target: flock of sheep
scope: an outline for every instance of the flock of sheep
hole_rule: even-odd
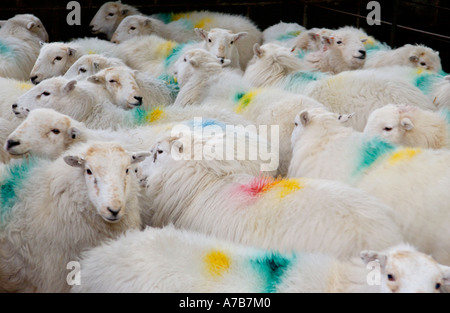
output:
[[[51,43],[42,22],[31,14],[20,14],[0,23],[0,141],[4,148],[0,152],[0,292],[438,292],[444,291],[450,280],[450,123],[450,77],[443,71],[438,52],[421,45],[407,45],[394,49],[352,26],[335,29],[306,29],[299,24],[281,22],[262,31],[247,17],[209,11],[146,15],[120,1],[104,3],[90,23],[93,34],[105,34],[108,40],[91,37]],[[204,152],[221,150],[227,157],[208,158]],[[250,157],[250,151],[261,151],[262,146],[269,155]],[[277,132],[260,133],[262,129],[276,127]],[[73,262],[79,265],[79,271],[71,272]]]

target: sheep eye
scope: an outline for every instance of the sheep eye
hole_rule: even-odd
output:
[[[157,152],[158,154],[162,154],[163,152],[163,150],[158,150]]]
[[[188,59],[184,58],[184,62],[187,62],[187,60]]]
[[[129,28],[131,29],[129,30],[135,30],[137,28],[133,26]]]
[[[234,44],[234,41],[231,41],[230,43],[231,45]]]
[[[393,128],[391,127],[384,127],[384,129],[382,130],[387,131],[392,131]]]
[[[210,39],[208,39],[208,42],[211,43],[213,41]]]
[[[85,73],[86,71],[86,69],[82,68],[80,68],[79,71],[81,73]]]
[[[129,169],[126,169],[126,174],[128,174],[129,173]]]
[[[86,172],[88,175],[92,175],[92,171],[89,169],[87,169]]]
[[[436,283],[435,288],[436,290],[440,289],[441,285],[440,283]]]
[[[296,121],[294,124],[297,128],[298,124]]]
[[[44,91],[41,95],[45,96],[49,96],[50,94],[50,92]]]
[[[338,118],[338,120],[341,120],[342,116],[343,115],[339,115]]]
[[[389,281],[394,282],[396,280],[393,274],[388,274],[387,277]]]
[[[137,173],[138,173],[138,169],[136,168],[134,172]]]
[[[422,66],[426,66],[426,63],[425,62],[421,62],[420,65]]]
[[[344,43],[341,41],[337,41],[336,43],[340,45],[340,44]]]
[[[53,132],[55,134],[59,134],[60,132],[60,130],[56,129],[52,129],[51,132]]]
[[[114,16],[116,14],[114,13],[109,13],[108,16]]]
[[[117,83],[117,81],[112,79],[108,81],[110,82],[108,83]]]
[[[55,56],[55,60],[59,61],[63,59],[62,58],[61,56],[57,56],[56,58]]]

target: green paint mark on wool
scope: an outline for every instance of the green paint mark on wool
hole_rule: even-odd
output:
[[[164,67],[167,69],[169,67],[180,57],[182,53],[184,48],[188,45],[194,44],[193,43],[191,40],[190,42],[179,44],[174,47],[168,55],[164,61]]]
[[[397,148],[393,145],[384,141],[377,137],[375,137],[370,140],[364,142],[361,148],[361,153],[359,162],[356,168],[355,175],[370,167],[374,163],[381,157],[386,154],[396,149]]]
[[[138,126],[148,124],[147,118],[148,114],[148,111],[142,108],[139,107],[135,108],[128,112],[131,114],[131,125],[129,125],[130,127],[134,126]]]
[[[264,284],[262,292],[271,293],[276,292],[276,287],[280,284],[286,271],[290,266],[295,258],[295,254],[289,257],[287,257],[275,252],[250,260],[251,266],[262,279]]]
[[[4,173],[0,183],[0,205],[1,203],[0,212],[0,221],[2,225],[5,221],[7,216],[12,208],[16,202],[17,198],[17,193],[22,187],[24,182],[28,177],[30,172],[36,165],[38,163],[36,158],[23,159],[20,163],[16,163],[12,165],[8,165]]]
[[[281,35],[277,37],[277,40],[280,41],[286,41],[295,38],[301,34],[303,32],[300,30],[295,30],[297,31],[292,31]]]
[[[157,78],[165,82],[170,91],[171,95],[173,98],[174,99],[176,98],[179,92],[180,88],[178,84],[178,83],[173,75],[170,75],[166,73],[161,75]]]
[[[162,21],[166,24],[170,23],[172,21],[173,17],[173,13],[160,13],[153,16],[157,17],[156,18]]]
[[[427,73],[423,73],[417,74],[413,82],[416,87],[420,89],[423,93],[427,95],[431,93],[433,89],[434,84],[440,79],[441,79],[441,75],[431,73]]]
[[[11,47],[2,41],[0,39],[0,54],[9,54],[13,53],[13,51]]]

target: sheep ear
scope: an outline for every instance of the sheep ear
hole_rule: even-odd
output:
[[[248,32],[242,32],[235,34],[233,37],[233,41],[236,42],[240,39],[246,36],[247,34],[248,36]]]
[[[310,40],[316,41],[317,40],[320,38],[320,35],[316,33],[312,32],[309,32],[308,35],[310,38]]]
[[[443,273],[444,285],[450,285],[450,267],[448,266],[440,265],[440,267]]]
[[[41,47],[43,47],[46,43],[43,41],[39,41],[40,48]]]
[[[66,156],[65,155],[64,160],[69,166],[76,167],[84,167],[85,161],[84,159],[78,156]]]
[[[309,114],[308,111],[305,111],[300,114],[300,120],[302,124],[304,127],[308,125],[311,119]]]
[[[414,55],[412,56],[410,56],[409,59],[411,62],[416,63],[419,61],[419,57]]]
[[[141,162],[147,158],[147,157],[151,155],[150,152],[144,151],[146,152],[137,152],[132,154],[131,157],[131,164],[133,164]]]
[[[75,87],[77,83],[77,81],[76,80],[72,80],[70,81],[64,86],[63,91],[65,93],[67,93],[73,90]]]
[[[198,62],[194,59],[190,59],[189,62],[193,67],[198,67]]]
[[[151,26],[152,22],[153,21],[149,18],[148,18],[144,20],[144,26],[148,27]]]
[[[69,47],[67,53],[68,51],[68,55],[71,56],[76,55],[74,54],[78,51],[76,49]]]
[[[260,45],[257,43],[255,43],[253,47],[254,54],[259,58],[261,58],[263,54],[263,50],[262,52]]]
[[[208,34],[208,32],[201,28],[195,28],[195,33],[203,40],[207,40]]]
[[[444,79],[450,82],[450,74],[449,76],[445,76]]]
[[[375,251],[369,250],[363,250],[365,251],[361,251],[360,256],[362,260],[366,265],[371,262],[376,261],[379,263],[381,268],[384,268],[386,264],[387,256],[383,254],[379,253]]]
[[[27,25],[27,29],[30,30],[36,26],[37,25],[33,22],[29,22]]]
[[[129,10],[130,9],[124,9],[120,10],[121,15],[123,16],[127,14],[128,14]]]
[[[334,44],[334,37],[323,36],[322,39],[322,43],[326,46],[330,46]]]
[[[100,65],[98,62],[93,62],[93,66],[97,71],[99,69]]]
[[[414,125],[412,121],[408,118],[403,118],[401,121],[401,125],[404,129],[408,131],[413,129],[414,127]]]
[[[104,78],[100,76],[94,75],[87,77],[87,81],[98,84],[102,84],[104,82]]]
[[[68,136],[69,134],[70,138],[74,140],[79,138],[81,134],[81,132],[78,128],[74,127],[70,127],[68,131]]]

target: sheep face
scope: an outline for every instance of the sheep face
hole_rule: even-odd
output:
[[[76,49],[66,44],[60,43],[52,43],[42,46],[40,53],[32,70],[30,76],[31,82],[34,84],[38,84],[44,80],[51,77],[59,76],[65,74],[70,67],[76,60]]]
[[[325,52],[329,50],[329,53],[335,57],[345,62],[346,68],[349,70],[363,68],[366,58],[366,50],[363,43],[367,40],[365,39],[360,39],[359,34],[358,36],[351,32],[341,32],[337,31],[331,36],[322,36],[323,49]]]
[[[180,58],[176,61],[173,67],[173,73],[177,80],[180,87],[183,87],[189,80],[197,71],[201,71],[206,74],[207,73],[211,74],[219,72],[223,69],[221,68],[230,65],[230,60],[224,59],[219,58],[207,51],[202,49],[194,49],[187,52]]]
[[[130,192],[130,186],[132,177],[131,172],[133,164],[137,163],[143,160],[149,153],[136,153],[131,155],[123,149],[123,147],[114,143],[95,143],[90,146],[85,153],[78,155],[69,155],[64,157],[64,161],[69,165],[75,167],[80,168],[83,172],[88,190],[89,199],[97,210],[97,213],[106,221],[110,223],[117,223],[126,214],[127,202]]]
[[[150,151],[150,155],[142,162],[136,166],[135,172],[138,179],[140,183],[141,187],[148,188],[149,182],[156,183],[160,180],[164,171],[164,167],[168,164],[174,160],[171,153],[172,147],[170,140],[164,140],[154,145]]]
[[[65,150],[79,139],[80,131],[75,125],[72,125],[73,121],[68,117],[51,109],[37,109],[30,112],[26,119],[18,126],[14,132],[10,134],[5,144],[5,149],[11,156],[23,156],[27,154],[31,154],[40,157],[52,159],[58,158]]]
[[[408,246],[398,246],[386,252],[364,251],[360,254],[362,259],[367,265],[370,261],[376,268],[378,264],[381,273],[380,286],[381,292],[390,293],[435,293],[440,292],[442,286],[450,284],[450,267],[438,264],[432,257],[419,252]]]
[[[102,70],[108,67],[119,66],[126,66],[123,62],[118,59],[105,57],[101,55],[95,54],[85,55],[79,58],[69,69],[65,74],[64,77],[71,79],[81,80],[93,75]]]
[[[135,15],[125,17],[122,21],[118,26],[111,38],[111,42],[119,44],[127,40],[136,36],[143,35],[150,35],[152,32],[151,27],[151,23],[152,19],[143,16]]]
[[[407,44],[402,48],[409,51],[407,63],[408,61],[412,66],[430,71],[436,73],[442,70],[441,59],[440,61],[439,53],[427,47],[423,46],[415,46]]]
[[[85,108],[82,103],[87,103],[89,98],[90,102],[92,102],[91,95],[77,89],[77,81],[73,80],[69,80],[62,77],[55,77],[44,81],[21,96],[12,106],[13,113],[18,117],[22,118],[27,116],[31,109],[40,108],[52,108],[57,110],[62,113],[67,114],[71,116],[76,115],[77,117],[82,116]]]
[[[88,81],[104,86],[111,96],[112,102],[124,109],[131,109],[142,105],[143,97],[133,71],[126,67],[111,67],[101,71],[95,75],[89,77]]]
[[[107,38],[110,39],[115,30],[122,20],[127,16],[131,14],[136,14],[137,10],[127,5],[123,4],[119,1],[115,2],[107,2],[102,5],[93,18],[90,23],[89,26],[93,34],[99,34],[101,33],[106,34]]]
[[[196,28],[195,30],[197,34],[204,42],[204,48],[220,59],[228,59],[232,60],[236,58],[237,49],[236,44],[241,38],[245,37],[248,33],[246,32],[242,32],[235,34],[228,30],[219,28],[212,28],[209,32],[202,29]]]
[[[365,128],[364,133],[370,136],[379,136],[383,139],[394,144],[403,144],[403,139],[405,132],[412,130],[414,126],[412,122],[409,118],[400,116],[400,109],[397,105],[390,104],[378,109],[374,110],[369,117]]]
[[[0,27],[2,28],[2,32],[8,33],[13,32],[16,34],[19,33],[23,33],[31,36],[40,40],[44,42],[48,42],[49,40],[48,34],[45,28],[40,19],[33,15],[29,14],[19,14],[6,21],[0,21]]]

